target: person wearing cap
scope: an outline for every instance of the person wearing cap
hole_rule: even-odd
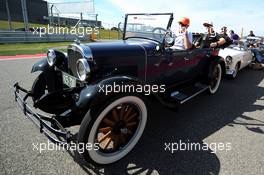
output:
[[[192,46],[192,33],[187,31],[188,28],[190,24],[190,19],[186,17],[182,17],[178,22],[180,27],[179,33],[176,35],[175,36],[174,45],[169,48],[173,49],[182,50],[190,49]]]
[[[211,35],[215,35],[215,32],[213,28],[213,23],[211,22],[207,22],[207,21],[203,23],[203,26],[206,28],[207,34]]]
[[[227,47],[231,43],[226,41],[228,40],[228,41],[230,40],[228,36],[226,36],[223,34],[219,34],[214,32],[213,27],[213,23],[211,22],[204,22],[203,25],[207,30],[210,40],[210,44],[209,46],[210,48],[214,48],[218,47],[223,48]]]
[[[206,45],[201,46],[202,41],[205,40],[209,39],[209,40],[213,38],[212,36],[215,36],[216,34],[213,28],[213,24],[214,23],[210,22],[207,21],[203,23],[203,25],[206,29],[206,33],[205,35],[201,35],[201,37],[196,41],[195,46],[196,48],[203,47],[209,47],[211,46],[207,45],[209,43],[203,43]]]

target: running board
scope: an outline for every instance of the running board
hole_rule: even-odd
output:
[[[179,101],[180,104],[182,104],[186,102],[200,94],[207,90],[208,90],[209,86],[208,85],[200,84],[196,84],[196,85],[190,88],[184,89],[181,91],[176,91],[171,93],[171,97],[176,100]]]

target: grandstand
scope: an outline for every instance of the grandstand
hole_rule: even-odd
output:
[[[39,0],[26,0],[26,9],[29,23],[42,24],[49,24],[58,26],[75,26],[80,20],[82,18],[81,24],[88,26],[94,26],[101,27],[101,21],[97,21],[97,14],[94,14],[94,4],[93,0],[86,1],[82,2],[78,2],[70,3],[69,2],[63,3],[48,3],[47,1]],[[24,22],[24,17],[23,17],[21,0],[0,0],[0,20],[8,21],[8,10],[9,8],[10,20],[13,21],[20,22]],[[88,20],[88,16],[93,18]],[[74,13],[74,17],[70,16]],[[83,14],[83,18],[81,15],[79,14]]]
[[[55,16],[53,17],[54,23],[57,26],[63,26],[65,27],[70,26],[74,26],[78,23],[79,19],[75,18],[63,17],[59,17]],[[83,19],[82,22],[82,26],[87,27],[95,27],[95,26],[100,28],[102,26],[102,22],[101,21],[91,20]]]
[[[40,0],[26,0],[27,4],[28,20],[30,23],[47,24],[48,24],[48,20],[43,18],[45,17],[44,16],[48,17],[48,6],[46,1]],[[21,6],[21,0],[1,0],[0,3],[0,20],[4,20],[7,21],[8,19],[7,13],[6,2],[8,2],[9,9],[10,13],[11,21],[23,22],[23,15]]]

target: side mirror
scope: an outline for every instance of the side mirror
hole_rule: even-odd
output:
[[[174,43],[175,38],[173,36],[172,32],[169,30],[168,30],[165,35],[164,42],[165,40],[165,45],[168,46],[172,46]]]

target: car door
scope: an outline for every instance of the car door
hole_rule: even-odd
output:
[[[186,75],[186,76],[188,79],[192,79],[196,77],[199,73],[201,70],[198,65],[208,52],[208,50],[198,48],[194,48],[196,49],[189,50],[187,54],[187,55],[184,60],[185,60],[185,65],[188,69],[186,70],[188,71]]]
[[[167,61],[163,66],[163,71],[164,69],[163,75],[166,79],[168,85],[172,85],[180,83],[186,82],[193,78],[195,74],[195,67],[197,63],[197,61],[195,55],[197,54],[196,50],[172,50],[171,48],[165,56]]]
[[[248,63],[248,57],[247,53],[243,47],[240,47],[238,51],[237,52],[237,56],[236,54],[239,63],[239,60],[241,64],[240,65],[240,69],[244,68]]]
[[[244,57],[246,62],[245,65],[245,66],[249,65],[252,61],[253,57],[251,50],[247,48],[244,48],[245,52],[244,55],[246,56]]]

